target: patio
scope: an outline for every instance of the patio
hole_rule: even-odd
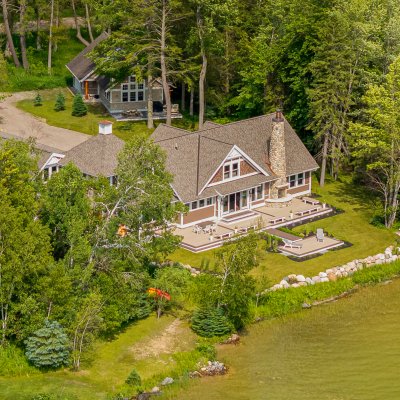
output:
[[[315,254],[321,254],[329,250],[342,246],[344,242],[336,239],[325,236],[322,242],[318,241],[314,235],[301,240],[297,243],[301,243],[301,247],[293,247],[293,248],[282,246],[278,247],[281,252],[285,255],[292,256],[300,258],[306,257]]]
[[[290,206],[282,208],[273,208],[264,206],[251,210],[255,213],[255,217],[250,214],[244,215],[243,219],[235,220],[231,222],[223,221],[216,222],[212,220],[205,221],[205,225],[216,223],[216,230],[212,233],[195,233],[192,226],[185,228],[175,228],[175,234],[182,236],[183,238],[181,245],[182,247],[195,253],[219,247],[227,240],[233,240],[241,235],[245,235],[250,231],[265,231],[269,229],[299,223],[304,223],[309,220],[321,216],[330,214],[333,210],[327,205],[306,203],[300,199],[294,198]]]

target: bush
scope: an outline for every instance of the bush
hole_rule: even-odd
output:
[[[65,110],[65,99],[64,95],[60,92],[57,96],[54,108],[55,111],[61,111]]]
[[[85,116],[87,113],[87,107],[83,100],[83,99],[82,95],[78,94],[77,93],[74,97],[73,101],[72,110],[72,116],[76,116],[80,117],[81,116]]]
[[[235,329],[228,319],[224,314],[222,308],[206,308],[204,309],[200,309],[195,312],[192,318],[192,323],[191,327],[195,333],[201,336],[206,337],[222,336],[226,335],[230,333]]]
[[[131,386],[140,386],[142,382],[141,379],[140,375],[138,373],[135,369],[133,369],[128,376],[125,382],[127,384]]]
[[[42,106],[42,98],[40,94],[41,93],[37,93],[37,94],[34,99],[34,105],[35,107],[40,106]]]
[[[37,330],[34,334],[25,341],[26,347],[26,356],[33,365],[39,368],[57,368],[68,364],[69,356],[68,338],[60,324],[58,322],[46,320],[44,327]]]

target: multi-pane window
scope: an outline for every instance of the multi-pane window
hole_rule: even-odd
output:
[[[225,180],[229,179],[240,176],[239,161],[237,158],[236,160],[232,160],[226,163],[223,168],[223,179]]]
[[[144,98],[145,85],[142,81],[142,83],[137,83],[136,81],[136,77],[134,76],[130,76],[129,79],[129,83],[123,83],[121,86],[122,98],[122,102],[131,102],[142,101],[146,98]]]
[[[258,187],[251,189],[251,200],[254,201],[259,200],[263,198],[263,185],[259,185]]]
[[[210,198],[198,200],[191,203],[190,204],[190,210],[194,210],[200,208],[201,208],[215,204],[214,203],[214,199],[215,198],[211,197]]]
[[[304,173],[300,173],[298,174],[289,176],[288,179],[289,187],[292,188],[300,186],[303,186],[305,183],[304,177],[305,179]]]

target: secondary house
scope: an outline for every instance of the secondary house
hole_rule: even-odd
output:
[[[280,111],[276,113],[222,125],[206,121],[203,129],[195,133],[165,125],[159,125],[152,135],[153,141],[165,150],[167,157],[167,168],[174,178],[173,187],[176,199],[186,204],[188,212],[179,216],[176,226],[182,228],[193,226],[205,221],[217,223],[245,219],[255,216],[254,211],[261,208],[291,208],[294,198],[309,195],[312,189],[311,175],[319,166]]]
[[[122,82],[118,82],[105,76],[99,75],[96,71],[96,65],[89,57],[89,53],[100,43],[109,37],[108,33],[104,32],[65,66],[71,72],[73,80],[72,91],[75,93],[80,93],[86,101],[102,103],[109,113],[117,119],[136,120],[147,119],[149,89],[147,80],[143,79],[139,80],[135,75],[128,76]],[[164,119],[166,115],[164,108],[164,98],[162,85],[160,79],[154,79],[152,85],[153,115],[153,119]],[[173,105],[173,118],[182,118],[181,114],[179,114],[177,105]]]

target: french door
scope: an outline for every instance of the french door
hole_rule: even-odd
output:
[[[223,214],[226,214],[236,212],[244,209],[248,209],[248,201],[249,197],[247,189],[246,191],[237,192],[229,195],[225,196],[223,200]]]

